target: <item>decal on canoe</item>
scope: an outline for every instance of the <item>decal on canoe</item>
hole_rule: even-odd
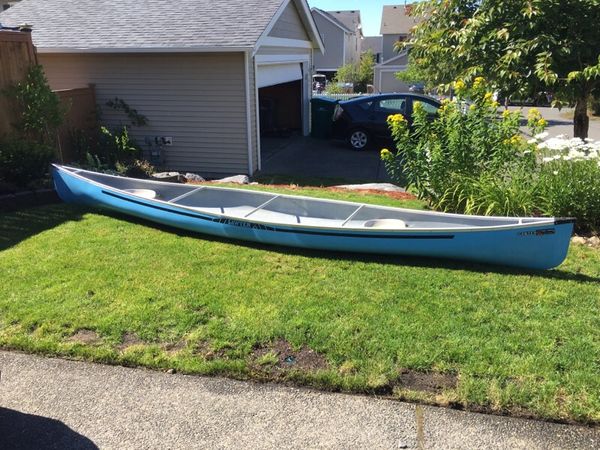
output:
[[[550,228],[548,229],[543,229],[533,230],[521,232],[518,234],[521,236],[537,236],[552,235],[556,233],[556,232],[555,228]]]

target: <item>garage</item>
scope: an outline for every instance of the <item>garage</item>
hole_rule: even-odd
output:
[[[302,65],[298,63],[290,64],[276,64],[259,66],[257,72],[257,82],[259,101],[260,129],[261,138],[268,137],[287,137],[302,131],[303,83]]]

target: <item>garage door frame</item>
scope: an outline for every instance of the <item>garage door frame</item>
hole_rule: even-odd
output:
[[[293,64],[301,64],[302,78],[302,99],[301,106],[302,128],[303,135],[307,136],[310,132],[309,102],[311,94],[309,82],[310,69],[311,65],[311,58],[310,54],[298,54],[296,55],[257,55],[255,58],[255,74],[258,74],[258,68],[272,65]],[[256,119],[258,136],[258,169],[261,170],[260,137],[259,91],[258,83],[255,83],[256,107]]]

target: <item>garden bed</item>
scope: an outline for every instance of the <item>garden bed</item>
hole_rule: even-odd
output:
[[[552,271],[525,272],[490,266],[412,258],[357,255],[273,247],[196,235],[121,216],[60,204],[0,214],[0,344],[2,348],[104,362],[207,375],[222,375],[243,379],[283,381],[330,390],[384,395],[394,398],[491,412],[586,423],[600,423],[598,360],[600,353],[600,250],[574,243],[564,264]],[[338,192],[315,188],[277,188],[281,192],[423,209],[422,202],[369,194]]]

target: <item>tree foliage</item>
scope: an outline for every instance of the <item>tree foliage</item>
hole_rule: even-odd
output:
[[[359,62],[347,64],[339,68],[336,74],[334,81],[338,83],[353,83],[357,91],[362,92],[366,91],[366,86],[373,83],[375,61],[375,57],[371,49],[362,54]]]
[[[61,103],[59,97],[51,90],[41,65],[35,65],[30,68],[24,81],[18,83],[9,90],[9,95],[16,99],[18,106],[18,118],[14,126],[21,133],[30,139],[45,144],[55,145],[57,131],[64,121],[66,109]]]
[[[600,84],[600,0],[425,0],[414,9],[414,14],[428,18],[415,27],[412,38],[405,44],[411,47],[412,61],[427,80],[438,85],[447,85],[459,77],[469,82],[478,76],[484,76],[508,94],[519,92],[523,95],[532,95],[541,91],[552,92],[556,105],[575,105],[575,136],[587,137],[588,121],[586,108],[591,94]]]

